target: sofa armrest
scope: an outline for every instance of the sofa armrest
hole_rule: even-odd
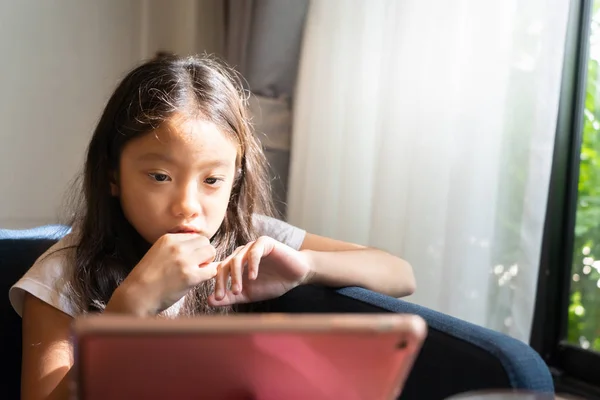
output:
[[[337,290],[314,286],[301,286],[276,299],[250,305],[247,311],[254,312],[320,313],[367,313],[388,312],[417,314],[424,318],[430,330],[400,398],[413,399],[441,400],[453,395],[469,391],[487,389],[521,389],[542,392],[554,392],[553,382],[549,369],[538,354],[528,345],[504,334],[472,324],[450,316],[412,303],[358,288],[345,288]]]

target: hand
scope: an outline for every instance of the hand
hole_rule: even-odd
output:
[[[217,270],[217,263],[211,263],[214,259],[216,251],[207,238],[196,234],[167,234],[158,239],[119,287],[120,293],[126,293],[130,296],[126,304],[134,304],[132,312],[139,315],[151,315],[156,314],[169,307],[182,298],[190,289],[204,281],[215,278]]]
[[[262,236],[256,240],[238,248],[226,259],[218,263],[218,271],[215,280],[215,290],[208,300],[210,306],[223,306],[242,303],[261,301],[281,296],[295,287],[307,281],[311,275],[310,263],[304,254],[276,240],[266,236]],[[231,290],[227,290],[228,277],[231,277]]]

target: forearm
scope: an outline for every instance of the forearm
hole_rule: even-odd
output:
[[[150,306],[141,294],[136,293],[135,289],[125,284],[123,284],[115,290],[104,311],[105,313],[126,314],[132,315],[140,317],[144,317],[156,315],[158,311],[154,307]]]
[[[34,384],[25,380],[27,379],[22,379],[21,392],[21,399],[26,400],[68,400],[74,398],[75,386],[72,376],[72,368],[69,368],[66,373],[62,370],[57,370],[51,375],[41,379],[37,384]],[[64,374],[61,380],[57,382],[52,380],[57,379],[56,374]],[[50,392],[50,387],[55,385],[53,389]]]
[[[374,291],[394,297],[402,297],[412,294],[415,289],[415,281],[411,266],[406,261],[380,250],[368,248],[363,249],[344,251],[326,252],[307,250],[302,250],[306,255],[310,263],[312,272],[307,283],[335,287],[359,286]]]
[[[67,400],[73,398],[74,387],[74,383],[72,377],[72,368],[71,368],[57,386],[47,398],[46,400]]]

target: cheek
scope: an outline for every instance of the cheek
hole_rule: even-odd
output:
[[[137,184],[135,179],[134,179],[128,174],[123,174],[119,182],[119,191],[121,199],[126,202],[135,201],[139,198],[143,201],[143,196],[139,195],[140,191]]]
[[[230,201],[231,192],[232,188],[230,186],[226,188],[224,187],[216,196],[212,196],[208,202],[207,210],[212,214],[211,217],[217,219],[215,218],[223,219],[228,208]]]
[[[229,188],[224,188],[217,194],[213,196],[208,197],[207,199],[211,209],[220,213],[224,213],[228,207],[231,193],[231,187],[227,187]]]
[[[148,191],[142,180],[137,177],[133,177],[125,173],[120,182],[119,189],[122,206],[128,213],[133,214],[147,213],[157,209],[160,205],[165,203],[164,193]]]

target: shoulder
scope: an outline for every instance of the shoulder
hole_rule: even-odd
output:
[[[269,236],[297,250],[301,248],[303,242],[306,236],[306,230],[299,228],[279,219],[259,214],[253,214],[253,225],[257,232],[261,236]]]
[[[73,270],[76,241],[74,233],[69,233],[43,253],[29,269],[9,290],[9,299],[15,311],[22,316],[24,298],[27,293],[71,316],[77,314],[76,309],[69,295],[70,281]]]

